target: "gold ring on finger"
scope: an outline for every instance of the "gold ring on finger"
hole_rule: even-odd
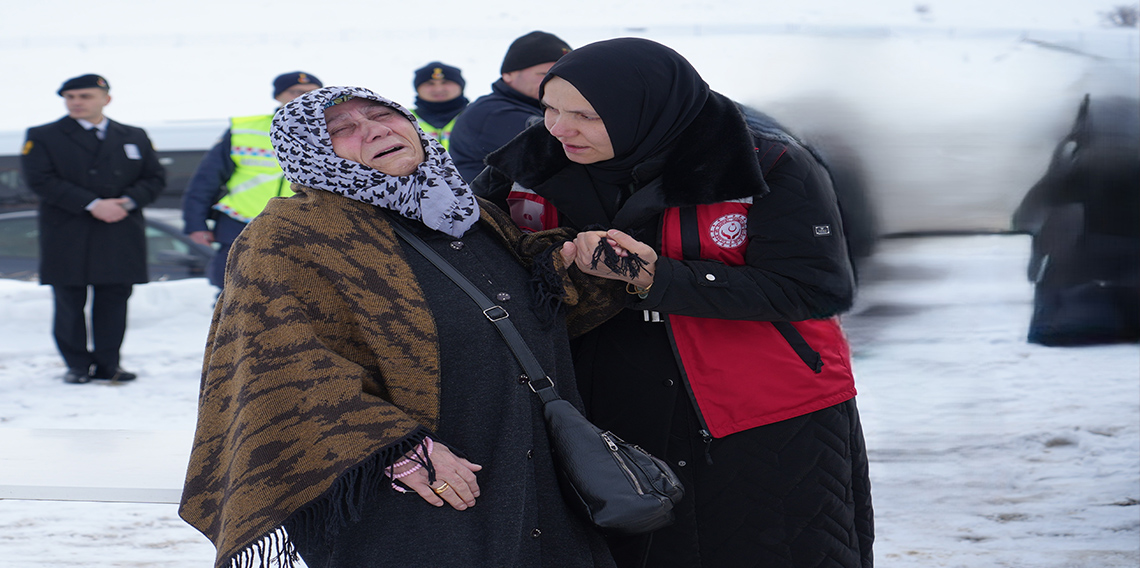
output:
[[[441,495],[451,487],[445,480],[442,484],[437,487],[430,487],[435,494]]]

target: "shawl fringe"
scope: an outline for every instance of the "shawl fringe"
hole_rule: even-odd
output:
[[[481,216],[509,247],[516,259],[530,270],[529,285],[533,294],[530,308],[545,329],[555,324],[565,305],[577,303],[577,299],[569,300],[567,286],[568,270],[554,261],[565,242],[571,241],[574,231],[558,229],[522,235],[508,214],[491,202],[478,198]]]
[[[554,262],[554,255],[558,254],[564,243],[561,242],[550,246],[541,254],[536,257],[531,267],[531,276],[530,283],[533,292],[532,311],[546,330],[555,323],[563,308],[566,297],[566,291],[563,278]]]
[[[230,568],[297,568],[298,555],[293,544],[284,528],[279,528],[255,542],[231,558],[229,564]]]
[[[291,514],[277,529],[252,543],[233,556],[227,565],[231,568],[297,568],[299,557],[295,544],[297,540],[313,544],[333,542],[341,528],[359,519],[364,506],[391,482],[388,472],[391,465],[422,444],[430,434],[426,429],[419,428],[398,442],[381,449],[343,474],[319,497]],[[430,471],[434,471],[428,458],[426,466]]]

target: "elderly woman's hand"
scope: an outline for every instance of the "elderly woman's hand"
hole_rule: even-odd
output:
[[[564,261],[568,266],[573,261],[582,272],[599,277],[629,282],[640,289],[647,289],[652,285],[658,256],[652,247],[619,230],[611,229],[607,231],[591,231],[579,233],[574,241],[565,243],[560,251]],[[620,274],[601,263],[595,264],[593,260],[595,250],[600,244],[604,238],[620,257],[626,257],[633,253],[646,262],[635,277],[631,277],[627,274]]]
[[[460,511],[475,505],[475,499],[481,495],[475,474],[483,467],[457,456],[441,443],[435,442],[430,458],[436,474],[436,481],[430,485],[427,471],[423,467],[399,479],[405,486],[414,491],[427,502],[437,507],[441,507],[447,504]]]

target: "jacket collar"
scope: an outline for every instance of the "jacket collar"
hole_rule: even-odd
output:
[[[65,115],[59,122],[64,133],[84,149],[93,154],[97,153],[101,148],[107,145],[106,143],[115,129],[116,123],[108,119],[108,123],[104,134],[104,138],[101,142],[91,136],[89,132],[75,119]]]
[[[492,91],[505,97],[541,110],[541,104],[539,100],[528,96],[518,91],[509,85],[502,79],[498,79],[492,85]]]
[[[661,160],[643,163],[634,169],[635,178],[643,185],[656,177],[662,182],[652,190],[660,192],[660,197],[652,200],[663,207],[697,205],[763,195],[770,191],[763,177],[756,153],[756,144],[735,104],[719,93],[712,92],[698,116]],[[558,141],[550,135],[540,123],[525,130],[509,143],[487,156],[487,163],[521,185],[549,198],[561,211],[567,206],[563,199],[571,190],[581,192],[581,187],[567,187],[571,181],[581,183],[588,178],[583,167],[568,161]],[[652,174],[659,170],[660,176]]]

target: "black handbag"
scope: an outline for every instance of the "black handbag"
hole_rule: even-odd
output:
[[[494,324],[524,369],[530,389],[542,400],[549,439],[563,495],[569,506],[606,533],[628,535],[648,532],[670,525],[674,520],[673,507],[684,496],[684,490],[675,473],[662,461],[635,445],[627,443],[609,431],[603,431],[591,423],[569,402],[559,397],[552,379],[546,374],[503,308],[495,304],[447,261],[407,228],[396,221],[392,223],[397,234],[422,254],[478,303],[488,320]]]

